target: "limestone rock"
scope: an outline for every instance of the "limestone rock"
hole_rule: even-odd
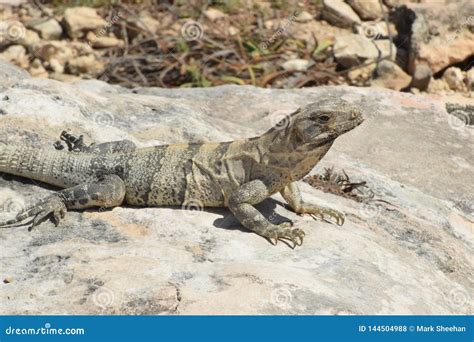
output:
[[[395,63],[391,61],[387,60],[383,60],[377,65],[376,71],[377,77],[372,83],[372,85],[378,87],[382,87],[394,90],[400,90],[405,88],[409,86],[411,82],[411,77],[407,74]]]
[[[450,87],[449,86],[444,79],[440,78],[441,79],[435,79],[432,77],[428,85],[427,92],[433,94],[446,94],[446,92],[450,91]]]
[[[211,21],[216,21],[227,17],[227,14],[226,14],[219,10],[215,8],[210,7],[205,11],[204,12],[205,17]]]
[[[51,18],[47,20],[42,19],[38,22],[30,25],[31,28],[39,33],[43,39],[50,40],[55,40],[60,38],[62,34],[62,28],[60,24],[53,18]]]
[[[39,59],[35,59],[31,64],[28,70],[31,76],[36,77],[48,78],[48,73],[46,69],[43,66],[40,60]]]
[[[72,7],[67,9],[64,14],[64,21],[67,32],[70,38],[74,38],[83,37],[85,31],[92,31],[100,28],[106,25],[107,23],[102,17],[98,15],[96,10],[92,8],[86,7]]]
[[[466,74],[467,79],[468,87],[471,91],[474,90],[474,68],[469,69]]]
[[[303,246],[292,251],[283,242],[273,247],[264,239],[243,229],[227,209],[183,210],[178,207],[142,208],[122,207],[100,212],[96,210],[70,211],[58,228],[48,221],[30,232],[26,227],[0,230],[0,278],[12,281],[0,284],[0,314],[135,314],[200,314],[290,314],[302,315],[327,314],[470,315],[473,311],[471,288],[474,271],[472,234],[474,185],[472,181],[472,135],[468,128],[455,125],[442,100],[381,89],[340,86],[293,89],[265,89],[246,86],[227,86],[185,89],[139,88],[132,90],[94,80],[66,83],[45,79],[32,79],[23,71],[0,62],[0,138],[3,143],[51,146],[63,129],[68,128],[76,134],[84,134],[87,143],[130,139],[142,146],[190,141],[228,141],[264,133],[276,119],[308,103],[336,97],[362,105],[367,118],[361,126],[339,138],[311,174],[320,173],[326,168],[344,169],[354,182],[365,181],[378,197],[391,203],[367,204],[317,190],[300,181],[304,200],[338,209],[346,214],[346,223],[341,227],[305,216],[300,217],[280,205],[282,199],[278,193],[257,206],[266,217],[287,217],[307,232]],[[16,177],[4,175],[0,180],[0,219],[12,216],[5,211],[43,198],[55,189]]]
[[[86,74],[90,75],[94,75],[98,73],[103,70],[104,66],[104,62],[97,59],[94,55],[90,54],[89,55],[85,55],[77,57],[73,59],[68,62],[67,67],[68,72],[75,75]]]
[[[425,64],[418,64],[413,74],[412,82],[411,86],[423,91],[427,89],[432,76],[432,72],[429,66]]]
[[[467,0],[461,0],[444,3],[438,2],[428,2],[417,4],[408,4],[397,8],[391,15],[397,26],[400,41],[407,39],[411,42],[407,69],[412,75],[418,64],[427,64],[435,75],[451,65],[465,61],[474,54],[474,34],[472,30],[474,23],[473,16],[467,17],[453,17],[453,13],[474,13],[474,2]]]
[[[379,0],[348,0],[347,2],[358,15],[361,19],[366,20],[373,20],[382,18],[382,11],[380,5]]]
[[[145,30],[156,34],[160,27],[160,22],[151,16],[149,12],[147,11],[141,11],[139,14],[139,19],[136,23],[139,27]]]
[[[360,23],[360,18],[348,4],[341,0],[323,0],[323,5],[324,5],[322,14],[323,18],[332,24],[341,27],[351,27],[355,23]]]
[[[92,32],[88,32],[87,36],[86,37],[89,45],[90,45],[95,48],[102,48],[119,47],[123,47],[124,45],[124,41],[113,36],[98,36]]]
[[[27,48],[36,44],[40,42],[40,38],[37,32],[27,29],[25,31],[25,35],[20,39],[17,42],[17,44],[21,45]]]
[[[292,59],[287,61],[282,64],[283,69],[288,70],[305,71],[313,64],[315,64],[310,61],[305,59]]]
[[[449,67],[443,74],[443,78],[446,82],[448,85],[450,89],[457,91],[462,91],[461,92],[466,90],[466,87],[464,81],[464,76],[460,68],[454,67]]]
[[[26,50],[23,46],[19,45],[12,45],[7,48],[7,49],[0,53],[0,58],[1,60],[9,62],[26,69],[29,65],[29,60],[27,55],[26,54]]]
[[[395,61],[397,54],[397,50],[396,46],[387,39],[382,39],[384,40],[374,40],[373,42],[375,45],[377,49],[379,54],[379,58],[388,58],[390,55],[390,60]]]
[[[378,57],[379,53],[372,41],[360,35],[354,34],[347,35],[336,37],[333,49],[334,57],[336,58],[337,62],[347,68],[357,65],[359,65],[368,60],[375,59]]]
[[[302,11],[296,16],[295,21],[297,22],[304,23],[310,21],[312,21],[314,18],[315,17],[308,12],[306,11]]]

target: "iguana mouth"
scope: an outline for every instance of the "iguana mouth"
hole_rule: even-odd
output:
[[[358,126],[364,122],[364,120],[363,116],[359,114],[353,119],[342,124],[337,127],[337,131],[339,132],[339,135],[343,134],[353,129]]]

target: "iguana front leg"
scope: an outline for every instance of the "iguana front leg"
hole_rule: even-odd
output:
[[[31,207],[22,211],[13,219],[6,221],[0,223],[0,228],[7,228],[12,225],[17,225],[29,218],[33,219],[29,222],[23,224],[32,223],[31,228],[39,224],[42,220],[51,215],[57,226],[61,220],[65,215],[68,209],[84,209],[92,207],[104,207],[108,208],[117,206],[122,204],[125,194],[125,185],[121,178],[115,175],[105,175],[99,179],[57,192],[49,196],[35,204]]]
[[[270,240],[271,243],[275,245],[280,240],[291,240],[294,244],[293,248],[297,245],[301,245],[305,234],[303,230],[296,228],[291,228],[292,224],[287,222],[277,225],[271,223],[253,206],[269,197],[268,189],[262,180],[254,180],[242,185],[230,195],[228,206],[229,208],[242,225],[254,232]]]
[[[314,204],[305,203],[302,199],[301,193],[298,187],[296,182],[293,182],[288,185],[280,192],[283,197],[288,203],[293,210],[298,214],[309,214],[314,218],[319,217],[323,219],[327,216],[333,217],[338,225],[342,225],[345,219],[344,214],[336,210],[324,207],[321,207]]]
[[[83,138],[83,134],[77,137],[67,131],[63,131],[60,136],[60,141],[57,141],[54,145],[55,149],[61,150],[65,148],[61,141],[65,142],[69,152],[83,152],[101,154],[113,153],[126,152],[131,152],[136,149],[136,145],[132,141],[128,140],[124,140],[109,142],[98,144],[93,143],[90,145],[85,145]]]

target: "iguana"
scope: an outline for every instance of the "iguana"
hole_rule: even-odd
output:
[[[21,146],[0,145],[0,172],[11,174],[47,183],[65,189],[54,193],[21,212],[13,219],[0,222],[0,228],[28,224],[34,227],[50,216],[57,226],[68,210],[95,207],[109,208],[126,204],[137,206],[185,205],[192,201],[206,207],[228,207],[241,224],[250,230],[266,238],[275,245],[279,241],[292,242],[292,247],[302,244],[305,233],[302,229],[292,227],[292,223],[286,222],[277,225],[267,220],[254,206],[279,191],[295,213],[334,217],[337,224],[344,224],[344,215],[338,211],[303,202],[296,182],[308,174],[329,149],[337,137],[361,124],[363,120],[361,109],[341,99],[328,100],[310,104],[293,112],[261,136],[231,142],[174,144],[142,148],[137,148],[133,142],[127,140],[88,145],[84,144],[82,136],[78,138],[66,132],[62,133],[61,138],[67,145],[66,151],[61,142],[55,144],[56,149]]]

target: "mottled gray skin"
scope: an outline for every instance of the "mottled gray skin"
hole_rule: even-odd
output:
[[[299,192],[296,182],[308,174],[317,163],[327,152],[336,138],[360,124],[363,120],[361,110],[342,100],[310,104],[289,115],[274,127],[259,137],[220,143],[176,144],[137,149],[131,141],[124,141],[85,146],[81,137],[77,138],[63,131],[61,138],[67,144],[68,150],[60,150],[0,145],[0,171],[48,183],[65,189],[52,195],[28,209],[19,213],[15,219],[0,223],[0,227],[19,224],[30,217],[33,227],[51,214],[57,224],[69,209],[82,209],[92,207],[115,207],[123,203],[139,206],[182,205],[217,207],[228,207],[239,221],[247,228],[267,238],[274,244],[279,240],[290,240],[296,245],[302,245],[304,232],[288,223],[277,225],[270,222],[253,206],[279,191],[296,213],[335,217],[337,224],[343,224],[344,216],[337,211],[304,203]],[[56,143],[56,149],[62,149],[63,145]]]

